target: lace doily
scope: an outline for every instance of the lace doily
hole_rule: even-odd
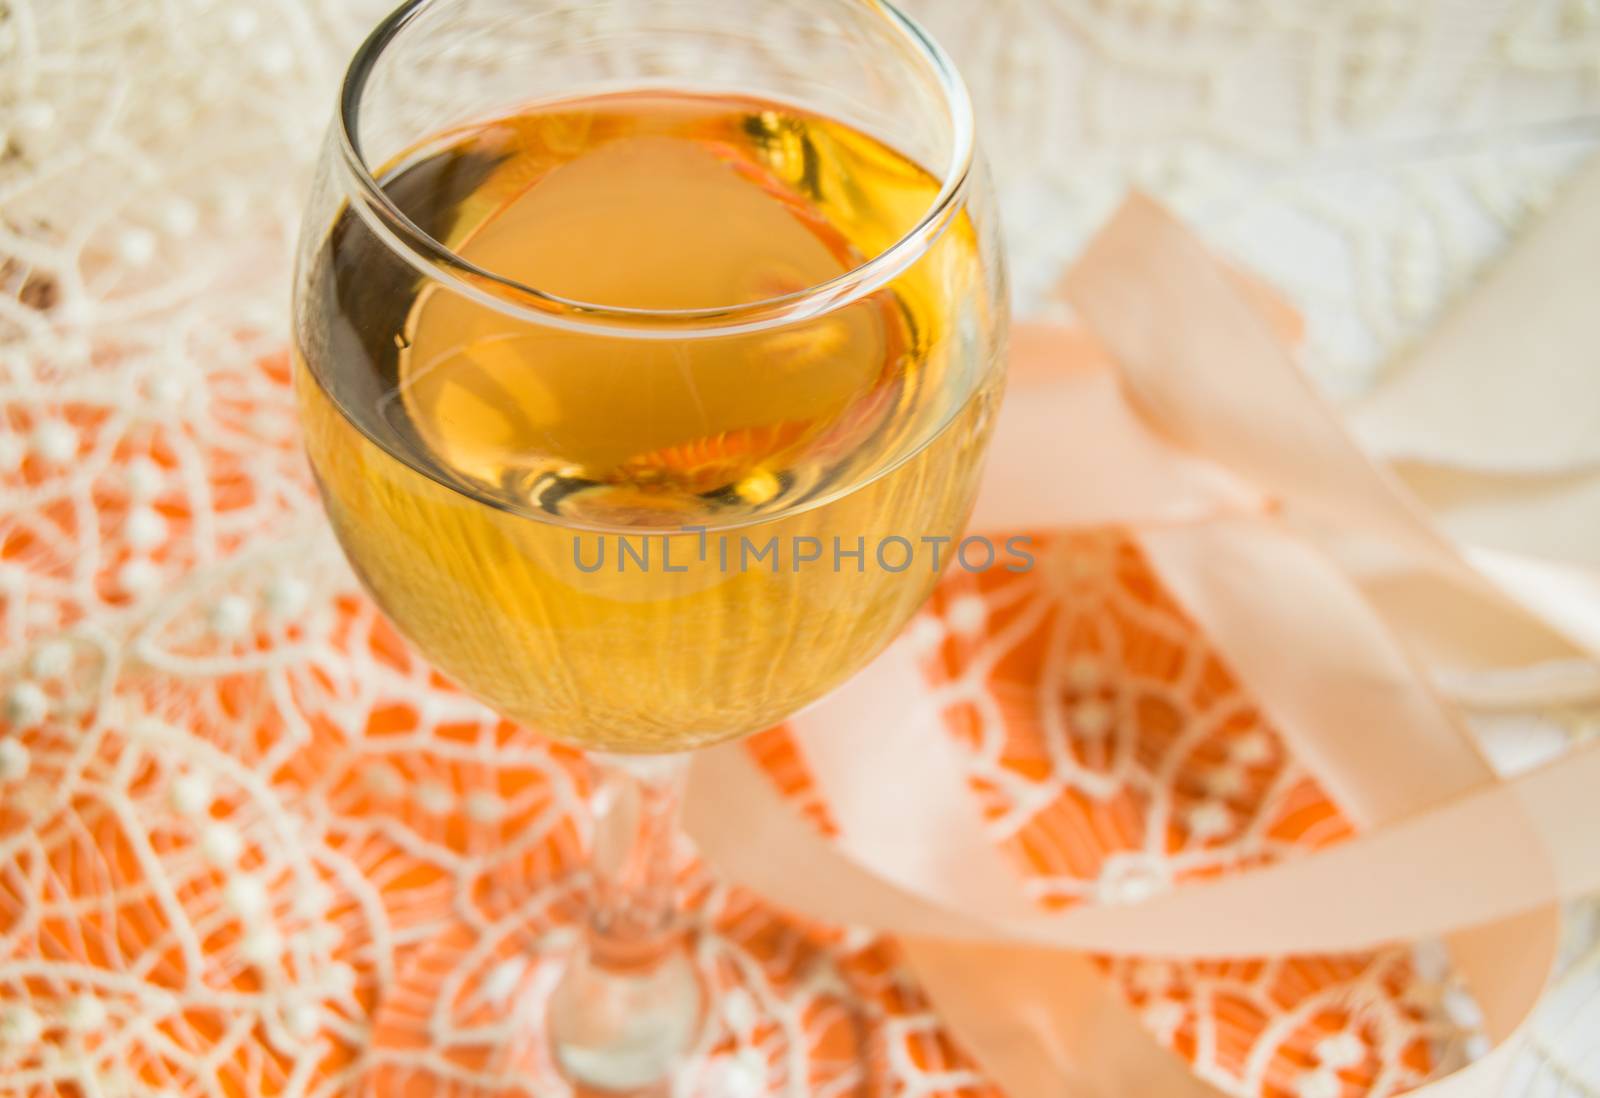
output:
[[[375,1004],[404,965],[476,965],[517,926],[560,929],[562,875],[586,839],[581,767],[445,687],[359,597],[322,528],[298,453],[283,367],[288,253],[305,181],[347,52],[386,3],[14,0],[0,12],[0,280],[0,695],[0,1093],[340,1094],[357,1078]],[[1351,392],[1398,351],[1600,138],[1600,12],[1592,2],[1254,3],[1247,0],[1015,0],[983,5],[928,0],[908,5],[955,49],[981,104],[1024,301],[1032,303],[1129,181],[1156,190],[1304,307],[1323,382]],[[1028,584],[1070,581],[1100,597],[1065,605],[1045,587],[957,578],[915,628],[999,842],[1023,862],[1047,904],[1110,900],[1337,838],[1346,827],[1122,545],[1092,539],[1061,544]],[[1474,1051],[1472,1004],[1428,950],[1224,965],[1108,965],[1151,1027],[1229,1091],[1314,1096],[1392,1090]],[[898,970],[891,947],[827,927],[794,932],[832,965],[796,974],[754,899],[718,890],[686,865],[686,881],[717,915],[703,963],[740,966],[790,1026],[820,1025],[830,979],[880,1007],[885,1071],[900,1094],[982,1093],[984,1087]],[[1600,1021],[1600,957],[1580,922],[1573,975],[1556,991],[1521,1082],[1533,1093],[1593,1093],[1600,1064],[1582,1058]],[[736,995],[720,1017],[706,1088],[742,1094],[774,1080]],[[808,796],[802,757],[777,733],[750,745],[794,797]],[[1576,709],[1523,719],[1574,729],[1593,718]]]

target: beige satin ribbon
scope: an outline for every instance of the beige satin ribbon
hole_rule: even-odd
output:
[[[715,749],[695,761],[687,820],[703,851],[726,876],[802,913],[898,933],[914,970],[961,1042],[1013,1098],[1041,1095],[1215,1095],[1157,1043],[1080,951],[1205,957],[1354,950],[1397,939],[1442,935],[1484,1011],[1494,1052],[1423,1091],[1439,1096],[1489,1095],[1498,1084],[1556,955],[1556,900],[1600,888],[1600,809],[1600,748],[1590,747],[1515,780],[1500,783],[1392,627],[1407,619],[1382,592],[1424,581],[1424,607],[1452,597],[1471,601],[1483,620],[1524,630],[1524,658],[1579,657],[1596,640],[1594,619],[1562,611],[1563,574],[1600,600],[1588,573],[1551,573],[1549,564],[1463,554],[1438,533],[1396,480],[1364,455],[1302,377],[1253,300],[1182,228],[1147,200],[1130,200],[1067,280],[1068,297],[1110,355],[1084,365],[1084,335],[1059,329],[1024,329],[1018,337],[1012,395],[1000,417],[978,528],[1051,528],[1112,523],[1131,527],[1157,574],[1364,833],[1330,850],[1162,894],[1135,906],[1039,911],[985,833],[953,745],[906,649],[896,646],[845,688],[795,721],[810,766],[840,830],[823,839],[782,800],[739,746]]]

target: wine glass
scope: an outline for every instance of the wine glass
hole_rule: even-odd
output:
[[[975,154],[971,106],[949,59],[909,18],[879,0],[412,0],[380,24],[352,60],[304,222],[294,291],[296,388],[307,448],[329,519],[355,571],[385,613],[437,668],[506,716],[587,753],[596,771],[586,931],[537,1007],[547,1059],[506,1051],[497,1071],[536,1074],[549,1064],[582,1089],[629,1093],[669,1085],[699,1038],[708,994],[689,953],[696,920],[676,907],[672,854],[676,802],[689,750],[776,725],[867,664],[925,599],[967,521],[1002,380],[1007,296],[989,189]]]

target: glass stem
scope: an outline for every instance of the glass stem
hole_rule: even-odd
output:
[[[594,829],[591,858],[593,884],[589,913],[590,939],[614,963],[646,962],[663,940],[679,934],[674,865],[679,805],[687,774],[689,756],[678,753],[654,756],[612,756],[595,753],[589,756],[594,772]]]
[[[585,935],[562,976],[550,1006],[550,1035],[559,1063],[574,1081],[608,1093],[655,1093],[694,1043],[704,1010],[704,993],[689,953],[685,925],[676,905],[674,853],[680,796],[689,763],[688,755],[618,756],[592,754],[594,830],[591,857],[592,887]]]

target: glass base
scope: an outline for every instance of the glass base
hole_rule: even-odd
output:
[[[636,1093],[671,1077],[696,1047],[705,1012],[704,984],[694,967],[688,941],[675,934],[651,945],[647,959],[604,958],[604,940],[591,940],[573,951],[549,1000],[545,1027],[556,1060],[572,1082],[608,1093]]]
[[[627,977],[564,979],[585,957],[581,932],[572,925],[478,929],[457,921],[414,953],[379,1003],[362,1075],[362,1092],[377,1098],[481,1098],[649,1095],[664,1098],[763,1098],[767,1095],[864,1095],[881,1093],[886,1060],[878,1010],[857,994],[848,975],[849,951],[811,929],[786,920],[769,909],[721,897],[716,923],[700,922],[664,970]],[[615,1011],[589,1012],[590,1031],[552,1035],[549,1021],[557,995],[601,995]],[[691,965],[697,980],[685,982],[669,969]],[[701,992],[684,997],[685,986]]]

